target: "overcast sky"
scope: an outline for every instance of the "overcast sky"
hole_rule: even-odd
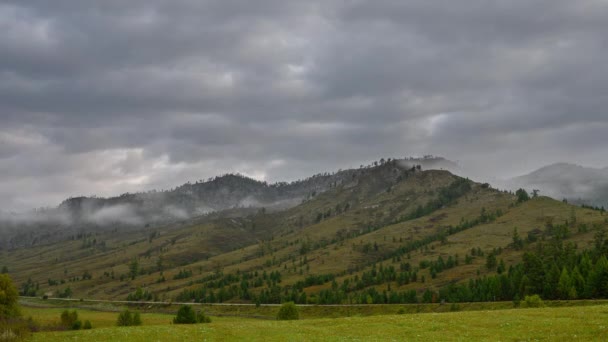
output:
[[[262,180],[288,180],[365,163],[385,157],[436,154],[458,162],[490,179],[522,174],[549,163],[567,161],[595,167],[608,167],[608,0],[399,1],[174,0],[4,0],[0,4],[0,206],[4,211],[56,205],[69,195],[112,195],[154,188],[166,188],[223,173],[237,171]]]

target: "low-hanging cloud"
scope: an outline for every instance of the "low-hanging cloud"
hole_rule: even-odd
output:
[[[115,224],[140,225],[145,221],[138,215],[137,215],[133,207],[127,204],[104,207],[91,213],[84,218],[84,221],[104,226]]]
[[[491,2],[474,0],[444,3],[428,1],[218,1],[157,0],[149,1],[6,1],[0,4],[0,180],[0,207],[8,211],[56,205],[69,196],[97,194],[103,196],[160,188],[168,189],[189,180],[203,179],[226,172],[240,172],[267,180],[291,180],[319,172],[357,166],[384,157],[432,154],[455,160],[472,177],[495,179],[523,173],[552,162],[567,161],[598,167],[608,166],[607,146],[608,66],[604,61],[607,54],[608,8],[607,2],[554,0]]]
[[[177,207],[177,206],[170,205],[163,208],[163,212],[168,216],[174,219],[188,219],[190,216],[187,211],[182,208]]]

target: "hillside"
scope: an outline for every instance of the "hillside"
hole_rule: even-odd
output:
[[[282,210],[267,210],[263,208],[234,209],[180,222],[128,230],[94,231],[75,234],[67,240],[1,252],[0,261],[21,286],[22,294],[61,296],[80,298],[222,302],[273,303],[290,300],[302,303],[368,303],[434,301],[453,297],[452,291],[462,291],[457,286],[474,286],[474,280],[496,277],[519,277],[511,288],[522,286],[521,293],[538,290],[521,273],[525,253],[539,251],[538,241],[573,254],[604,243],[598,236],[606,227],[608,222],[604,212],[577,207],[544,196],[520,202],[515,195],[461,178],[443,170],[420,171],[393,160],[373,166],[345,172],[341,182],[330,183],[324,192],[310,194],[298,205]],[[590,268],[603,265],[593,253]],[[490,296],[484,300],[509,299],[514,290],[502,297]]]
[[[207,215],[215,212],[237,208],[265,208],[278,210],[294,206],[313,193],[323,192],[333,184],[339,183],[350,177],[351,170],[330,174],[316,175],[307,179],[290,183],[282,183],[268,184],[236,174],[230,174],[203,181],[184,184],[172,190],[127,194],[109,198],[87,197],[73,197],[62,202],[58,207],[22,214],[4,215],[4,220],[0,215],[0,233],[4,233],[6,237],[0,247],[13,248],[39,244],[50,239],[57,241],[71,235],[111,230],[118,228],[122,231],[139,229],[146,226],[169,224]],[[45,236],[38,235],[41,231],[53,233]]]
[[[239,174],[229,174],[195,182],[190,182],[169,190],[128,193],[109,198],[91,197],[73,197],[65,200],[57,208],[46,208],[24,213],[14,214],[0,213],[0,249],[5,248],[9,249],[37,245],[64,240],[74,235],[81,235],[91,232],[112,231],[116,229],[123,231],[140,229],[146,227],[172,224],[196,219],[200,220],[211,214],[228,210],[246,212],[252,208],[264,208],[270,211],[283,210],[299,204],[313,196],[341,184],[349,182],[359,170],[354,168],[330,173],[317,174],[307,178],[290,182],[267,183],[252,179]],[[403,168],[411,168],[421,164],[423,169],[447,169],[456,170],[459,165],[440,157],[426,156],[422,158],[406,158],[395,161]],[[368,166],[361,165],[359,169],[368,168],[384,163],[383,159]]]

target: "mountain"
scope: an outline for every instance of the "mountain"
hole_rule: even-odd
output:
[[[56,208],[49,208],[18,214],[0,214],[0,248],[13,248],[60,240],[66,237],[90,231],[101,231],[119,228],[123,231],[153,226],[170,224],[204,216],[221,211],[238,209],[242,212],[249,212],[253,208],[264,208],[271,211],[290,208],[315,195],[342,184],[348,184],[360,170],[350,169],[329,173],[317,174],[302,180],[269,184],[237,174],[229,174],[182,185],[170,190],[129,193],[110,198],[88,197],[75,197],[65,200]],[[440,157],[426,156],[422,158],[395,159],[394,162],[406,169],[421,165],[423,169],[457,169],[457,164]],[[361,165],[360,169],[384,164],[388,160],[382,159],[367,166]]]
[[[523,188],[528,190],[537,189],[543,194],[550,196],[557,199],[565,199],[573,203],[608,207],[608,168],[602,168],[604,169],[585,167],[578,165],[566,163],[555,163],[541,168],[528,174],[513,178],[509,182],[511,188]]]
[[[404,164],[401,160],[385,160],[366,167],[341,172],[342,182],[328,183],[324,191],[311,193],[297,204],[280,209],[250,208],[232,208],[175,222],[127,228],[115,224],[104,230],[91,227],[52,239],[39,231],[28,237],[38,241],[0,251],[0,266],[6,266],[23,294],[122,300],[162,300],[215,302],[276,303],[289,300],[301,303],[406,303],[444,299],[470,301],[500,299],[513,300],[526,294],[541,293],[544,298],[560,298],[553,288],[542,285],[557,283],[563,266],[573,273],[572,263],[562,266],[561,261],[584,260],[583,278],[595,281],[604,264],[600,256],[608,250],[608,240],[602,243],[600,233],[608,227],[604,212],[575,206],[542,196],[524,202],[509,193],[455,175],[445,170],[424,170]],[[588,298],[598,295],[583,285],[566,293]],[[235,182],[244,182],[256,190],[265,188],[263,184],[230,177]],[[575,252],[590,250],[586,258],[576,257]],[[528,261],[522,267],[522,261],[528,253]]]

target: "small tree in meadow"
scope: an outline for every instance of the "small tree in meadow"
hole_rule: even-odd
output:
[[[197,322],[200,323],[210,323],[211,321],[210,317],[205,315],[203,311],[201,311],[197,313]]]
[[[142,325],[142,322],[141,317],[139,312],[134,312],[132,316],[132,325],[134,326],[138,326]]]
[[[124,311],[119,314],[117,321],[117,326],[135,326],[142,325],[141,317],[140,316],[139,312],[132,313],[127,309],[124,310]]]
[[[67,329],[75,330],[79,330],[82,326],[82,322],[78,319],[78,314],[76,310],[72,311],[64,310],[61,314],[60,319],[61,321],[61,325]]]
[[[540,296],[536,294],[528,296],[526,296],[524,297],[524,301],[527,307],[542,307],[545,305],[544,304]]]
[[[196,314],[192,307],[188,305],[182,305],[178,311],[176,316],[173,320],[174,325],[175,324],[193,324],[197,323],[196,316]]]
[[[187,305],[183,305],[178,311],[176,316],[173,320],[173,324],[187,324],[206,323],[210,323],[211,319],[207,316],[202,311],[196,312],[194,310],[191,306]]]
[[[277,320],[298,320],[299,318],[299,311],[295,304],[292,302],[288,302],[283,304],[282,304],[277,315]]]

